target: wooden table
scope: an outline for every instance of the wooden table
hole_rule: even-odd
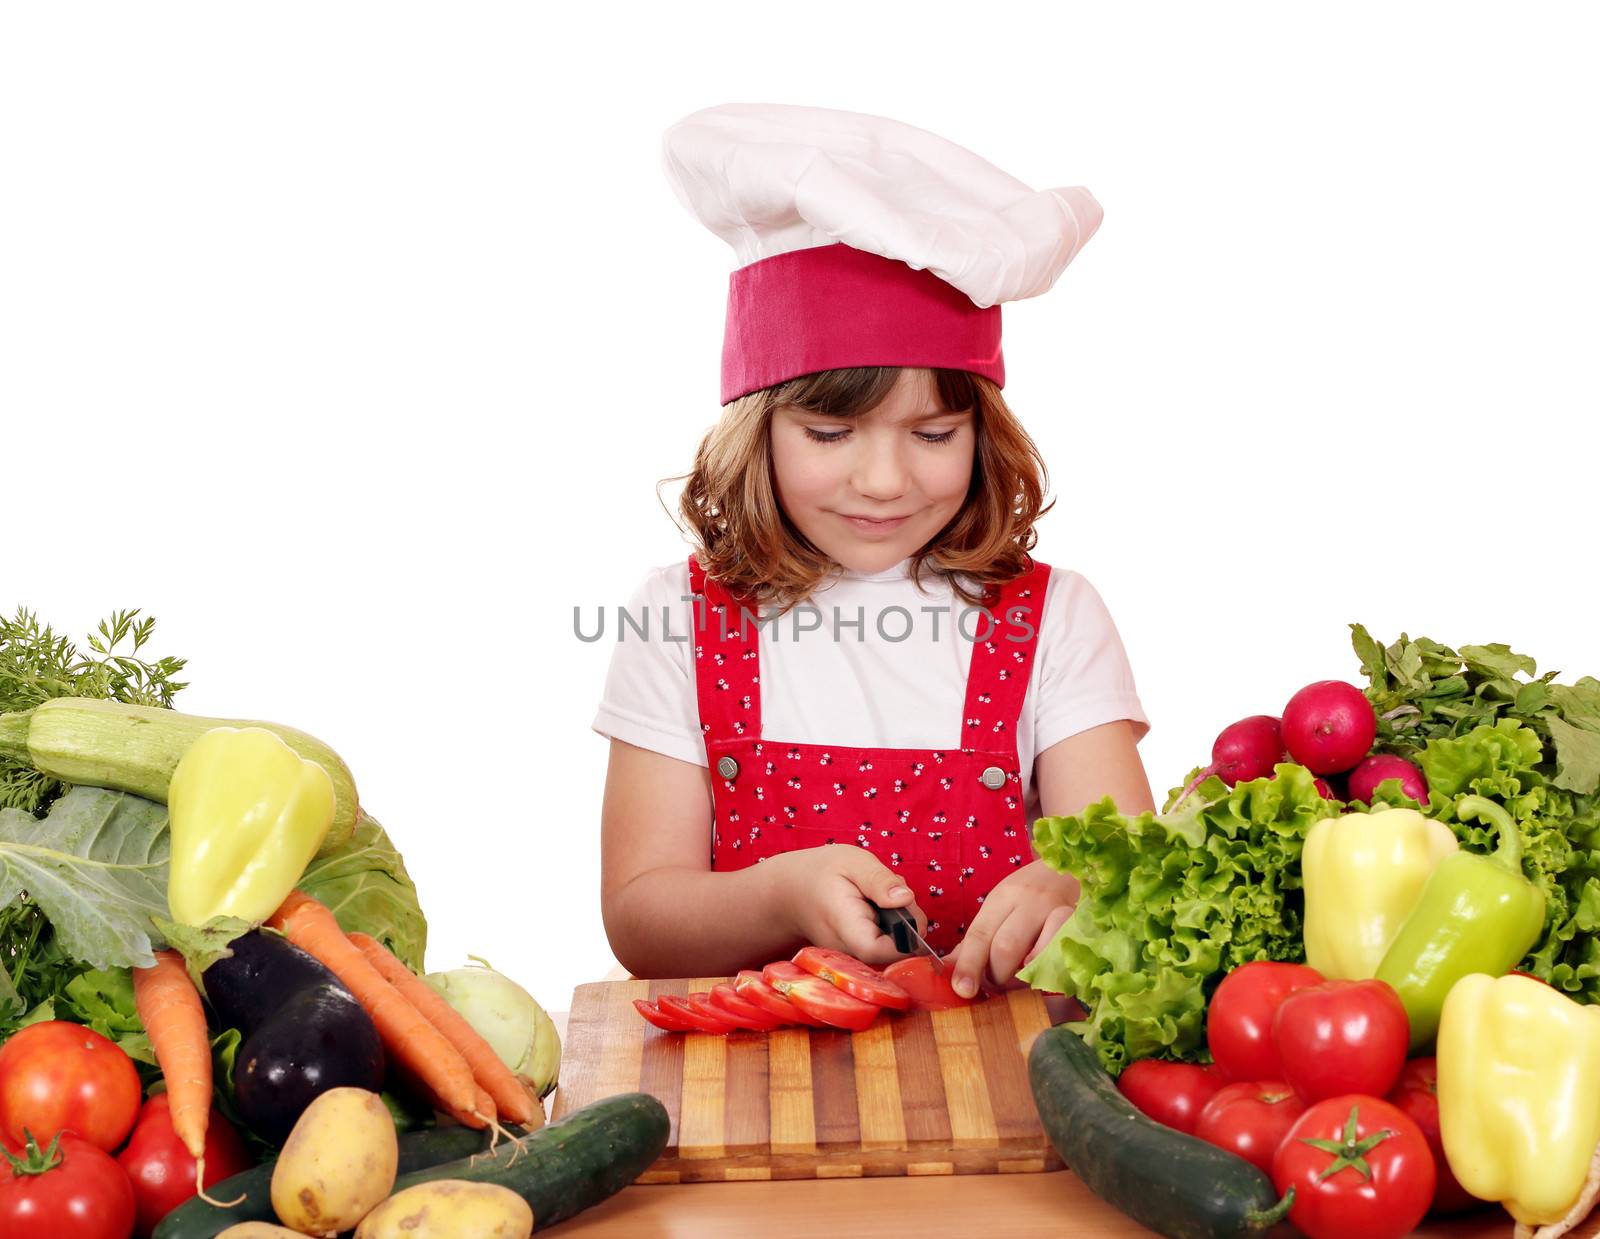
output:
[[[624,1239],[739,1239],[771,1233],[789,1239],[838,1239],[880,1235],[897,1239],[969,1239],[991,1235],[996,1239],[1081,1237],[1085,1239],[1148,1239],[1152,1233],[1097,1198],[1069,1171],[1038,1174],[971,1175],[634,1186],[560,1226],[563,1235]],[[1495,1209],[1451,1222],[1431,1223],[1415,1233],[1421,1239],[1511,1239],[1513,1226],[1505,1212]],[[566,1012],[551,1014],[564,1039]],[[1577,1234],[1590,1235],[1594,1219]]]

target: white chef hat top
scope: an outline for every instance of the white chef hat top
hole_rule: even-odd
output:
[[[741,267],[784,253],[838,243],[932,272],[983,308],[1044,294],[1099,227],[1103,210],[1086,188],[1074,187],[1036,191],[965,148],[925,130],[888,118],[832,109],[779,104],[728,103],[696,111],[665,130],[662,147],[662,166],[673,191],[693,216],[732,246]]]

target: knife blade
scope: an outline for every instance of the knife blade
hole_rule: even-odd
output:
[[[945,969],[944,961],[931,947],[918,931],[914,916],[904,908],[885,908],[873,903],[877,921],[881,931],[893,939],[896,950],[904,954],[919,954],[928,956],[933,961],[936,972],[943,973]]]

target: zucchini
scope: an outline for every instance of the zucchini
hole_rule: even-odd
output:
[[[278,1222],[270,1200],[270,1184],[275,1162],[268,1162],[212,1185],[207,1193],[220,1200],[233,1200],[242,1195],[246,1198],[233,1208],[219,1208],[195,1197],[168,1214],[157,1226],[151,1239],[211,1239],[229,1227],[247,1221]],[[457,1126],[440,1126],[399,1135],[399,1173],[411,1173],[487,1150],[491,1141],[490,1133]]]
[[[665,1151],[671,1122],[663,1105],[651,1095],[635,1092],[600,1099],[550,1125],[514,1141],[503,1141],[492,1155],[456,1161],[399,1177],[393,1193],[438,1180],[462,1180],[497,1184],[518,1192],[531,1206],[537,1230],[554,1225],[611,1196],[636,1180]]]
[[[1044,1131],[1069,1168],[1100,1198],[1167,1239],[1244,1239],[1290,1232],[1284,1221],[1293,1202],[1293,1189],[1280,1201],[1270,1179],[1255,1166],[1230,1152],[1150,1120],[1124,1097],[1100,1065],[1094,1051],[1067,1026],[1056,1026],[1037,1036],[1029,1056],[1029,1076]]]
[[[300,756],[318,763],[327,771],[335,789],[335,816],[320,854],[330,853],[348,842],[355,829],[359,806],[352,774],[337,753],[320,740],[293,728],[268,722],[201,717],[166,709],[91,698],[61,697],[44,702],[29,710],[0,716],[0,754],[19,760],[62,782],[130,792],[166,804],[171,773],[192,742],[205,732],[218,726],[266,728],[279,736]]]

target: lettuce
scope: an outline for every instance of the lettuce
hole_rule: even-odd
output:
[[[1229,787],[1213,776],[1165,814],[1121,815],[1109,797],[1073,816],[1040,818],[1034,825],[1034,846],[1045,864],[1078,877],[1083,889],[1078,907],[1054,940],[1018,976],[1036,988],[1075,995],[1089,1009],[1088,1019],[1074,1025],[1114,1076],[1130,1061],[1149,1056],[1198,1057],[1204,1044],[1204,1005],[1224,972],[1254,959],[1303,961],[1300,855],[1310,826],[1341,807],[1322,798],[1306,768],[1284,762],[1274,776]]]

